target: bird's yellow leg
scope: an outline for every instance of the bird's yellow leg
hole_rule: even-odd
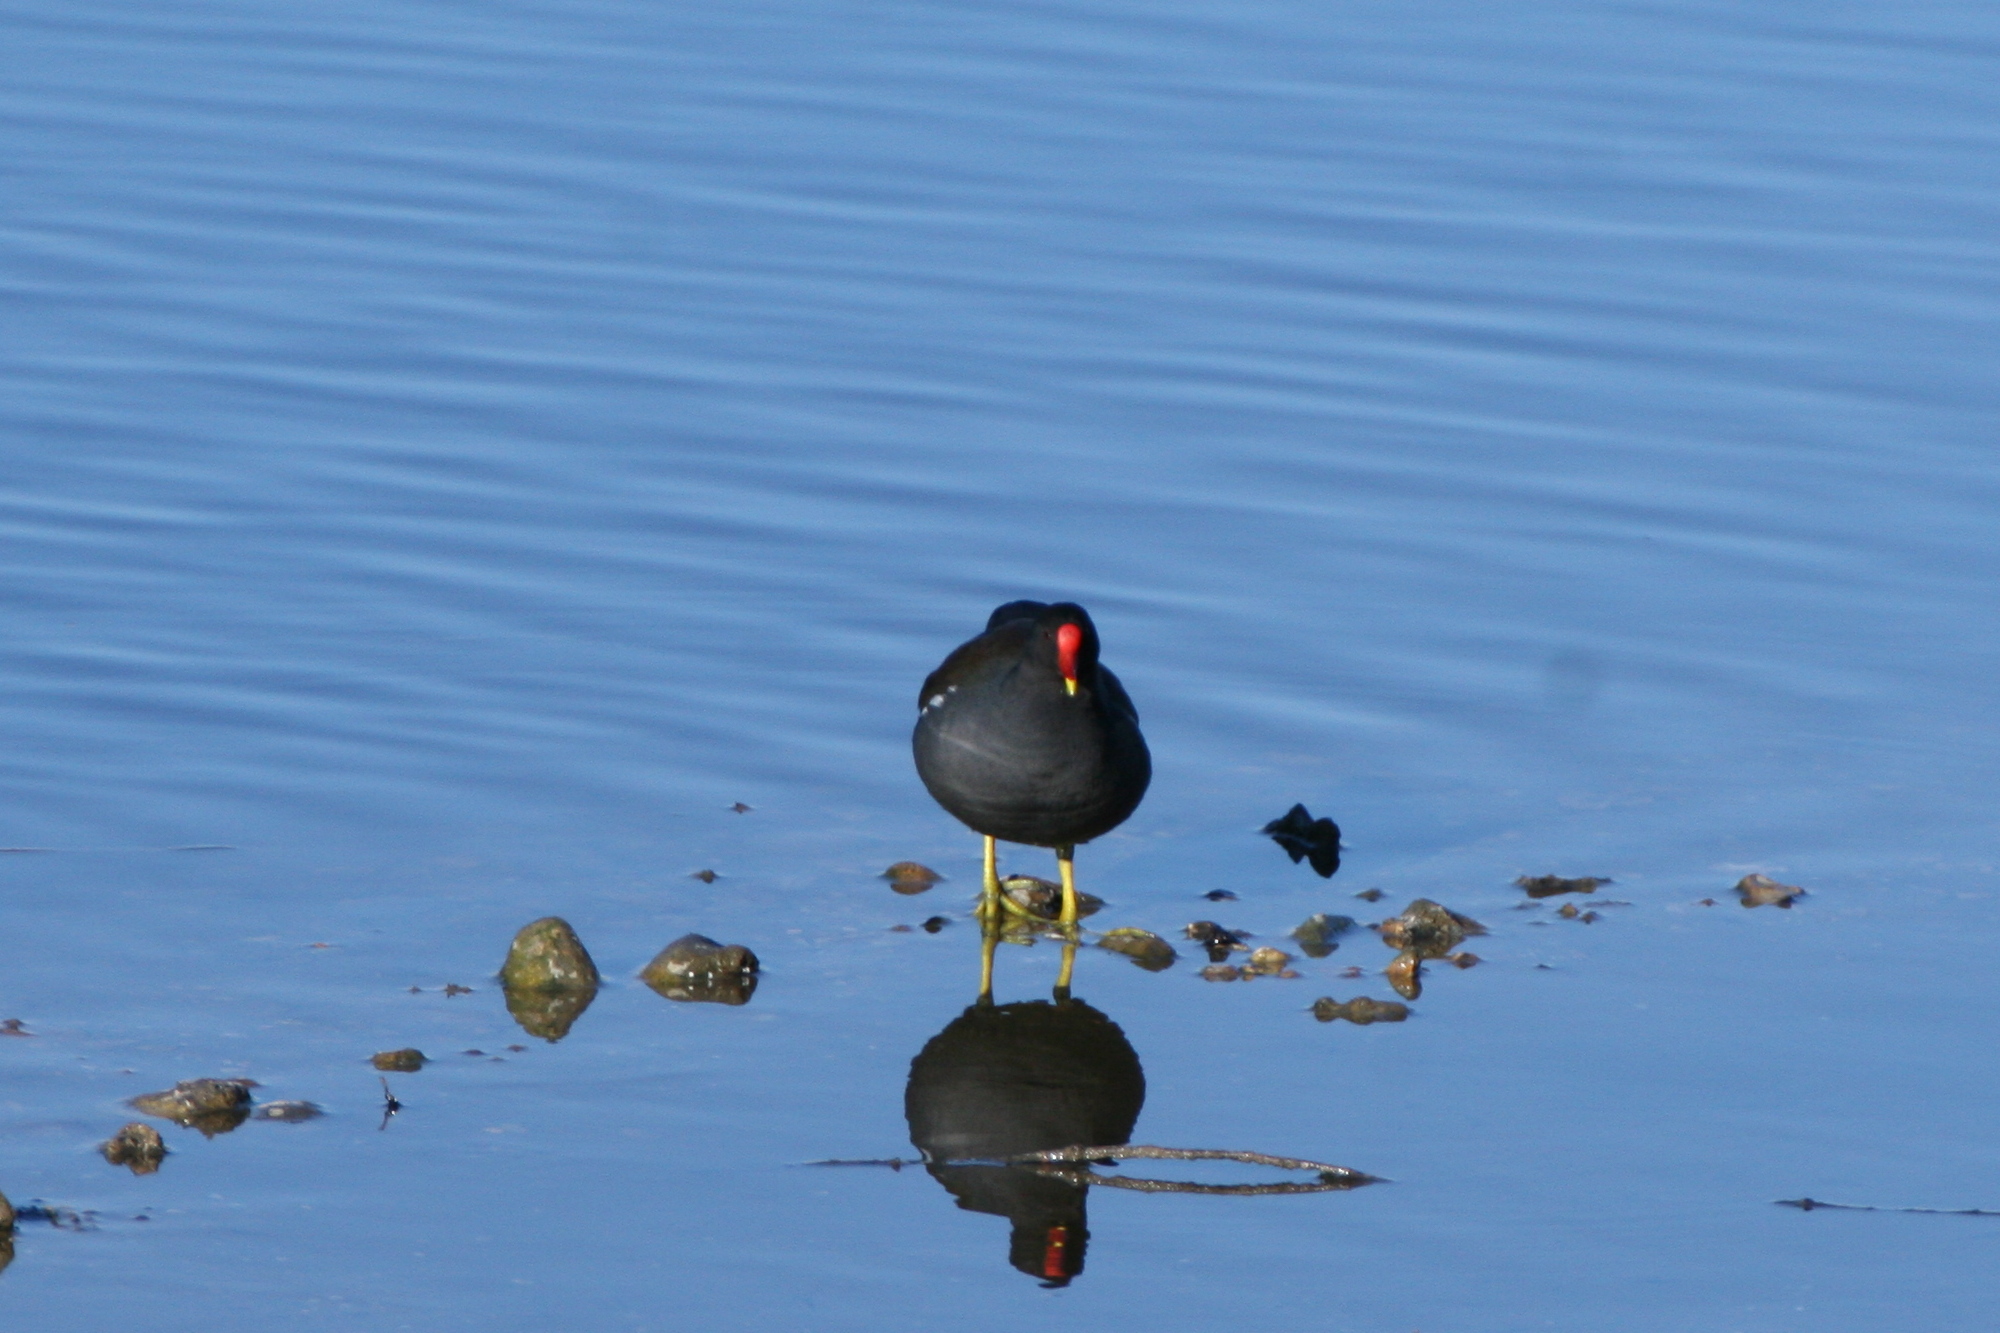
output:
[[[982,924],[981,985],[978,999],[982,1003],[991,1004],[995,953],[1000,933],[998,919],[986,919]]]
[[[1078,899],[1074,883],[1073,861],[1074,849],[1071,845],[1056,849],[1063,895],[1060,922],[1065,929],[1073,932],[1079,918]]]
[[[997,922],[1000,918],[1001,898],[997,867],[997,852],[996,839],[987,835],[984,839],[984,865],[982,906],[980,913],[983,919]]]
[[[1058,1001],[1069,1000],[1077,943],[1074,938],[1068,938],[1063,945],[1063,956],[1058,978],[1054,990],[1054,998]]]

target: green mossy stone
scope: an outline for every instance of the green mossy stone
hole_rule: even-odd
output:
[[[404,1048],[395,1050],[379,1052],[372,1056],[371,1063],[378,1070],[389,1072],[418,1072],[427,1062],[427,1057],[417,1048]]]
[[[572,927],[560,917],[542,917],[522,928],[515,936],[500,974],[503,985],[511,991],[584,990],[594,991],[600,983],[600,973]]]

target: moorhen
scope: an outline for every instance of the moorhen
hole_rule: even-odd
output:
[[[984,836],[984,912],[996,922],[1000,905],[995,843],[998,839],[1055,849],[1063,891],[1061,924],[1072,931],[1078,918],[1073,869],[1073,847],[1116,828],[1137,808],[1151,780],[1150,756],[1132,702],[1116,676],[1099,663],[1099,638],[1089,615],[1076,604],[1014,601],[994,610],[983,633],[955,649],[924,682],[912,744],[918,773],[929,792],[948,812]]]

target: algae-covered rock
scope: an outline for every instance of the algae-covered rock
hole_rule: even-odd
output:
[[[1594,893],[1598,887],[1612,883],[1612,879],[1600,877],[1563,878],[1552,874],[1532,877],[1523,876],[1516,879],[1515,884],[1526,892],[1530,898],[1537,899],[1572,893]]]
[[[169,1120],[200,1131],[206,1138],[233,1130],[248,1117],[252,1098],[249,1090],[257,1084],[246,1079],[197,1079],[177,1083],[173,1089],[130,1098],[128,1104],[146,1114]]]
[[[402,1048],[375,1053],[371,1058],[372,1066],[378,1070],[392,1072],[418,1072],[427,1061],[427,1057],[417,1048]]]
[[[1466,937],[1486,934],[1485,928],[1472,919],[1453,912],[1430,900],[1421,898],[1414,901],[1398,916],[1385,921],[1380,929],[1383,942],[1393,948],[1411,953],[1421,958],[1440,958],[1458,947]]]
[[[1330,997],[1322,997],[1315,1001],[1311,1008],[1312,1015],[1321,1022],[1331,1022],[1341,1018],[1363,1026],[1377,1022],[1401,1022],[1406,1020],[1410,1012],[1408,1006],[1402,1003],[1377,1001],[1365,996],[1339,1003]]]
[[[760,962],[752,951],[742,945],[723,945],[700,934],[688,934],[670,943],[640,973],[641,980],[662,997],[681,1002],[705,1002],[737,1005],[746,1004],[755,992]]]
[[[1803,888],[1778,882],[1762,874],[1750,874],[1741,879],[1735,888],[1742,906],[1749,908],[1766,905],[1773,905],[1787,909],[1792,908],[1794,899],[1805,896],[1806,892]]]
[[[1165,939],[1152,932],[1132,927],[1119,927],[1106,932],[1097,942],[1100,947],[1126,956],[1141,968],[1150,972],[1162,971],[1172,966],[1177,959],[1177,953]]]
[[[1355,928],[1355,920],[1348,916],[1317,913],[1307,919],[1290,933],[1299,944],[1302,951],[1312,958],[1324,958],[1339,948],[1337,936]]]
[[[532,922],[519,931],[513,941],[500,975],[503,985],[510,990],[595,989],[600,983],[599,971],[571,926],[561,918],[551,916]]]
[[[1265,946],[1252,950],[1249,961],[1241,968],[1246,977],[1254,975],[1275,976],[1298,975],[1287,971],[1291,956],[1273,947]]]
[[[5,1236],[11,1233],[15,1225],[16,1217],[14,1208],[4,1194],[0,1192],[0,1236]]]
[[[1000,883],[1004,911],[1038,921],[1056,921],[1060,919],[1062,904],[1062,890],[1060,884],[1030,875],[1016,875],[1003,878]],[[1078,919],[1094,915],[1105,905],[1102,899],[1088,893],[1078,892]]]
[[[891,865],[882,875],[894,892],[904,895],[914,895],[926,892],[944,879],[939,873],[920,863],[909,861],[901,861]]]
[[[1214,982],[1227,982],[1239,980],[1244,974],[1235,966],[1217,963],[1206,966],[1201,970],[1200,975],[1204,980]]]
[[[135,1176],[156,1173],[167,1152],[162,1137],[156,1129],[139,1121],[127,1124],[101,1146],[102,1154],[109,1164],[127,1166]]]
[[[1422,988],[1421,977],[1421,958],[1414,952],[1404,952],[1392,961],[1385,971],[1388,980],[1397,993],[1407,1000],[1414,1000],[1420,997]]]
[[[559,917],[546,917],[529,924],[518,931],[500,975],[509,1012],[526,1032],[553,1042],[560,1040],[593,1001],[601,980],[597,968],[570,925]]]

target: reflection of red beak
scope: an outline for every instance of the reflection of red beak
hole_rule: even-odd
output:
[[[1044,1255],[1043,1274],[1045,1278],[1056,1279],[1068,1276],[1066,1268],[1066,1254],[1068,1242],[1068,1227],[1058,1225],[1050,1228],[1047,1234]]]
[[[1077,689],[1076,672],[1076,658],[1083,640],[1081,628],[1074,624],[1064,624],[1058,630],[1056,636],[1059,669],[1065,680],[1067,694],[1074,695]]]

